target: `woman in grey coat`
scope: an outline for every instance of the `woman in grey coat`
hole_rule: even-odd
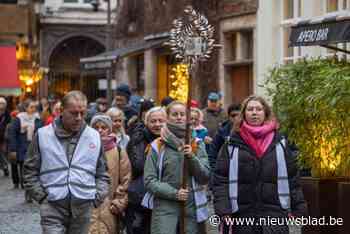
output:
[[[185,202],[185,213],[186,233],[200,233],[200,224],[208,218],[208,213],[206,195],[206,188],[209,178],[209,167],[207,155],[203,143],[194,139],[191,145],[184,144],[186,124],[186,108],[184,104],[180,102],[172,102],[167,109],[167,124],[161,129],[161,137],[152,142],[145,164],[144,177],[147,192],[143,200],[143,205],[153,209],[152,213],[151,230],[151,234],[175,234],[179,228],[180,212],[181,205]],[[184,157],[187,157],[188,163],[188,183],[185,189],[181,187],[181,179]]]

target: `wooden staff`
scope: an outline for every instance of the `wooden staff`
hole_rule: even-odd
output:
[[[197,69],[197,65],[193,65],[193,66],[192,70],[189,66],[188,87],[187,103],[186,110],[186,127],[185,144],[191,144],[192,131],[191,128],[191,111],[192,89],[192,82],[195,75]],[[182,234],[186,234],[185,230],[186,224],[185,220],[186,214],[186,201],[183,201],[181,205],[180,216],[180,233]],[[186,154],[183,161],[182,180],[182,184],[181,188],[186,190],[188,182],[188,180],[187,182],[188,174],[188,161],[187,156]]]

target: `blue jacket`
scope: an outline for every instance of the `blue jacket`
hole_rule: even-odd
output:
[[[194,130],[195,134],[195,137],[200,138],[203,142],[204,140],[204,139],[207,135],[208,137],[208,130],[205,128],[200,129]]]
[[[20,119],[16,117],[16,118],[12,120],[9,127],[8,138],[8,148],[9,152],[16,152],[17,154],[17,161],[24,161],[26,157],[27,148],[31,142],[27,140],[27,133],[21,133],[20,129],[21,129],[20,123]],[[36,119],[35,122],[35,131],[40,127],[42,127],[42,122],[40,119]]]

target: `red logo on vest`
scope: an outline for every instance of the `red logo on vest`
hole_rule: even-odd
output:
[[[90,143],[89,145],[90,149],[95,149],[96,147],[97,146],[93,143]]]

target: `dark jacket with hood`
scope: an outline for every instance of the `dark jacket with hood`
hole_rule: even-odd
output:
[[[282,137],[277,132],[272,142],[264,154],[260,159],[256,156],[255,152],[245,143],[238,133],[233,133],[228,141],[224,144],[219,153],[214,174],[213,182],[214,204],[215,212],[219,215],[228,215],[232,214],[229,198],[229,164],[228,145],[235,147],[239,147],[238,163],[238,204],[239,210],[233,215],[238,216],[243,216],[260,217],[264,216],[281,217],[287,217],[288,211],[281,208],[278,195],[277,178],[276,144],[281,141]],[[291,211],[293,215],[297,216],[306,215],[307,209],[302,190],[299,181],[298,171],[296,163],[296,158],[291,152],[288,145],[284,149],[287,168],[291,202]]]
[[[146,154],[145,151],[148,145],[154,140],[158,137],[153,134],[145,127],[143,128],[136,128],[131,138],[127,147],[127,151],[132,168],[132,180],[129,185],[128,189],[129,199],[129,203],[136,205],[140,205],[141,207],[141,202],[145,193],[145,187],[143,182],[144,166],[146,158]]]

